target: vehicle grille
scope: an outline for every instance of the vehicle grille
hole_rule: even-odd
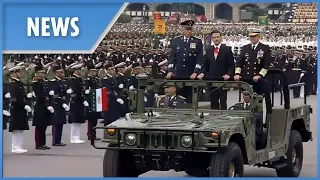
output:
[[[176,148],[179,144],[179,136],[177,135],[167,135],[167,136],[163,134],[151,134],[153,135],[148,134],[144,135],[145,134],[140,134],[139,146],[149,148],[147,147],[156,148],[166,148],[166,145],[168,145],[168,148],[173,149],[171,148]]]

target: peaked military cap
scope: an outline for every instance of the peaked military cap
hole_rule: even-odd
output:
[[[249,36],[252,37],[259,35],[262,31],[261,30],[256,28],[253,28],[249,30]]]
[[[192,27],[195,23],[195,21],[191,20],[187,20],[182,22],[179,24],[185,27]]]
[[[18,65],[16,65],[12,67],[7,71],[11,72],[15,72],[20,71],[22,67]]]
[[[242,94],[246,96],[250,96],[250,93],[247,91],[243,91]]]

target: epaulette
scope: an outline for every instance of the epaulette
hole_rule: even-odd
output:
[[[54,79],[49,80],[52,82],[53,82],[56,80]]]
[[[199,37],[193,36],[191,37],[195,39],[201,40]]]
[[[161,98],[166,97],[166,95],[160,95],[157,97]]]
[[[178,35],[180,36],[175,36],[174,39],[179,38],[183,37],[181,36],[183,35]]]
[[[180,95],[177,97],[183,98],[181,99],[186,99],[186,98]]]
[[[33,80],[32,82],[34,83],[39,81]]]

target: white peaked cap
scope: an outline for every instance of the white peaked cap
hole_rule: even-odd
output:
[[[17,65],[15,66],[14,66],[8,70],[8,71],[12,72],[18,70],[22,69],[20,68],[22,67]]]
[[[52,64],[54,63],[52,62],[50,62],[46,64],[45,63],[44,68],[46,68]]]
[[[125,62],[121,62],[121,63],[115,65],[116,68],[122,66],[126,64]]]
[[[16,65],[16,66],[20,66],[24,65],[24,62],[21,62]]]
[[[65,67],[67,68],[71,68],[79,63],[77,62],[79,61],[77,61]]]
[[[99,62],[99,63],[95,65],[95,69],[96,68],[100,67],[103,63],[104,62]]]
[[[71,67],[73,69],[78,69],[84,66],[82,65],[84,64],[80,63],[78,64],[77,64]]]
[[[161,66],[167,63],[169,61],[167,59],[163,61],[158,64],[158,66]]]

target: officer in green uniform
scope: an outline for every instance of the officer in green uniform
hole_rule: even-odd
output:
[[[33,66],[32,68],[30,64],[30,59],[25,59],[23,66],[21,70],[22,71],[22,75],[21,80],[25,86],[25,92],[28,93],[32,93],[32,89],[31,84],[32,86],[32,80],[34,76],[34,72],[35,73]]]

